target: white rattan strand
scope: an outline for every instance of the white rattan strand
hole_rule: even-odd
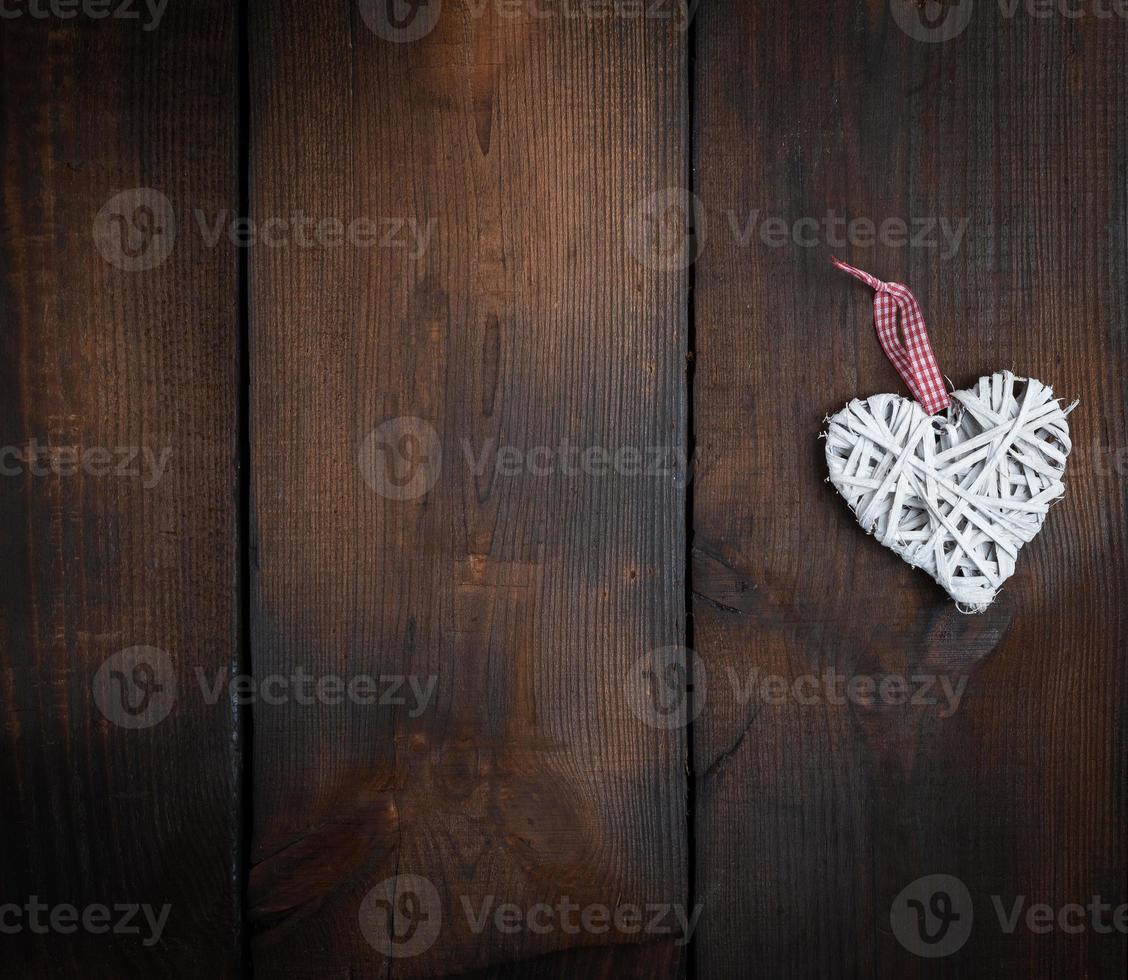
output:
[[[854,511],[861,526],[910,564],[928,572],[966,612],[981,612],[992,602],[1003,582],[1013,573],[1019,549],[1039,532],[1051,502],[1065,493],[1061,479],[1071,446],[1067,416],[1077,402],[1063,409],[1048,386],[1003,372],[981,378],[972,389],[953,392],[952,418],[927,416],[917,402],[890,393],[854,400],[830,419],[825,434],[829,479]]]

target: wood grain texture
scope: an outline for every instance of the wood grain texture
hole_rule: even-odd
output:
[[[233,17],[230,5],[214,0],[170,5],[156,31],[137,21],[8,17],[0,25],[0,160],[4,171],[0,209],[0,453],[0,566],[4,573],[0,605],[0,905],[89,906],[145,903],[171,906],[160,941],[149,946],[143,936],[68,930],[37,933],[28,913],[4,921],[23,930],[0,936],[0,976],[159,976],[234,974],[238,966],[238,804],[233,717],[224,697],[209,705],[194,684],[195,670],[223,677],[235,663],[235,531],[236,289],[233,247],[208,247],[191,229],[192,208],[212,213],[235,206]],[[148,728],[127,730],[101,711],[93,695],[100,666],[118,652],[139,645],[167,652],[180,690],[167,718]],[[168,196],[173,222],[139,228],[148,218],[128,209],[126,246],[138,256],[180,227],[168,260],[146,271],[129,271],[104,259],[93,234],[98,210],[120,191],[144,187]],[[108,691],[137,710],[145,693],[111,682]],[[152,660],[155,676],[140,675],[144,687],[169,681]]]
[[[583,471],[560,447],[683,447],[685,436],[686,272],[651,269],[630,248],[634,202],[686,180],[685,38],[669,22],[503,15],[495,5],[446,1],[435,29],[415,43],[390,43],[368,28],[354,4],[309,8],[289,0],[259,0],[253,10],[253,202],[255,222],[304,215],[331,228],[380,228],[376,243],[260,248],[252,256],[253,660],[259,679],[301,668],[313,677],[366,675],[437,684],[423,711],[404,682],[405,704],[258,704],[254,718],[255,800],[251,905],[255,971],[262,976],[490,975],[667,974],[678,969],[683,949],[662,935],[474,930],[462,903],[513,902],[525,913],[537,903],[685,903],[686,887],[684,732],[647,727],[628,710],[624,679],[640,656],[683,639],[683,482],[676,477]],[[432,947],[410,958],[389,959],[366,941],[358,922],[365,895],[397,874],[425,876],[436,888],[443,922]],[[405,482],[441,458],[433,486],[409,500],[390,499],[371,478],[387,458]],[[378,427],[405,416],[426,423],[394,434],[368,456],[361,453]],[[553,449],[525,464],[496,460],[501,447]],[[410,223],[433,232],[426,247],[414,247]]]
[[[1125,900],[1125,472],[1125,457],[1126,127],[1128,33],[1121,20],[1003,17],[995,4],[977,4],[965,32],[943,44],[915,41],[897,26],[885,1],[829,5],[801,0],[790,5],[702,4],[697,16],[695,165],[709,236],[696,270],[695,432],[699,455],[692,545],[695,643],[708,675],[707,704],[696,725],[697,885],[705,910],[695,954],[699,976],[1117,976],[1126,970],[1125,935],[1003,933],[990,897],[1051,903]],[[1077,451],[1066,472],[1067,491],[989,613],[963,618],[930,580],[864,535],[826,480],[820,425],[851,397],[903,389],[873,335],[870,292],[829,267],[832,252],[884,278],[909,284],[922,304],[942,369],[957,387],[1005,367],[1083,400],[1071,419]],[[890,927],[890,905],[905,884],[932,872],[958,876],[972,895],[976,922],[967,945],[945,960],[921,960],[901,946]],[[746,695],[749,677],[822,675],[829,668],[846,677],[926,674],[968,684],[958,707],[814,701]],[[831,241],[821,224],[830,212],[847,218],[967,221],[961,246],[948,249],[937,226],[930,247],[878,242],[859,225],[853,244]],[[756,209],[785,230],[742,245],[738,234]]]

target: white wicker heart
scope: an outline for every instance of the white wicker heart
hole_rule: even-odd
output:
[[[853,401],[827,421],[826,455],[831,481],[854,511],[861,526],[912,565],[927,571],[966,612],[984,611],[1013,570],[1020,548],[1040,531],[1050,503],[1064,494],[1062,477],[1071,446],[1067,416],[1075,404],[1063,409],[1048,386],[1004,372],[981,378],[972,389],[952,392],[952,417],[927,415],[917,402],[888,393]]]

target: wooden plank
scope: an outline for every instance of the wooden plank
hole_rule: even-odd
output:
[[[0,150],[4,174],[0,218],[0,313],[4,355],[0,363],[0,514],[4,586],[0,606],[0,822],[0,906],[6,906],[0,969],[4,976],[188,975],[204,963],[221,976],[239,970],[238,787],[234,721],[225,697],[210,705],[196,683],[196,671],[222,679],[236,663],[235,469],[237,341],[234,249],[225,239],[213,248],[193,229],[192,210],[211,214],[235,207],[235,84],[232,6],[216,0],[164,6],[160,17],[92,19],[86,12],[9,6],[0,35]],[[158,926],[139,912],[123,924],[121,904],[149,905]]]
[[[696,947],[698,976],[830,976],[1119,976],[1127,965],[1124,934],[1003,932],[990,897],[1053,905],[1125,900],[1125,492],[1126,137],[1123,122],[1128,40],[1122,19],[1001,14],[999,4],[954,5],[971,16],[963,32],[935,44],[910,35],[881,1],[834,6],[801,0],[792,4],[702,4],[697,16],[695,165],[709,233],[696,273],[695,429],[698,452],[693,544],[694,636],[708,679],[707,704],[694,729],[698,893],[706,908]],[[819,433],[823,417],[857,395],[903,390],[872,334],[871,294],[828,266],[834,252],[886,279],[910,284],[923,306],[941,366],[958,387],[1004,367],[1037,377],[1083,402],[1071,419],[1077,453],[1066,472],[1067,496],[1020,558],[1017,572],[989,613],[963,618],[933,583],[865,536],[828,484]],[[914,879],[941,872],[964,882],[976,917],[967,944],[943,961],[922,960],[900,944],[890,924],[892,901]],[[892,698],[834,704],[819,681],[812,694],[748,693],[749,679],[822,677],[830,669],[842,677],[926,675],[968,685],[958,705],[897,705]],[[935,221],[926,246],[903,244],[895,223],[875,245],[868,226],[826,228],[833,217]],[[938,224],[967,228],[957,249]]]
[[[675,472],[640,475],[569,456],[568,447],[681,449],[685,436],[686,271],[636,259],[638,201],[686,181],[685,39],[674,22],[636,18],[566,18],[449,0],[419,39],[397,44],[374,31],[384,4],[332,5],[311,21],[304,3],[264,0],[253,9],[253,217],[260,228],[272,219],[277,246],[256,249],[252,260],[253,658],[257,677],[375,678],[369,689],[255,705],[255,800],[251,904],[256,972],[266,976],[444,975],[472,970],[668,974],[684,953],[670,935],[582,928],[574,935],[555,912],[546,932],[474,927],[474,915],[513,902],[525,917],[537,903],[686,903],[684,732],[647,726],[631,713],[624,682],[641,656],[683,640],[684,489]],[[435,889],[399,879],[397,930],[418,926],[419,947],[382,943],[379,885],[410,874]],[[409,901],[434,918],[413,923]]]

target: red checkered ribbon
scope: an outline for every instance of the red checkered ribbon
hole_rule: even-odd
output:
[[[902,284],[883,282],[869,274],[832,257],[834,266],[865,283],[875,290],[874,305],[874,323],[879,340],[887,356],[915,398],[929,416],[950,407],[951,402],[930,344],[921,310],[911,291]],[[897,326],[900,313],[900,332]]]

